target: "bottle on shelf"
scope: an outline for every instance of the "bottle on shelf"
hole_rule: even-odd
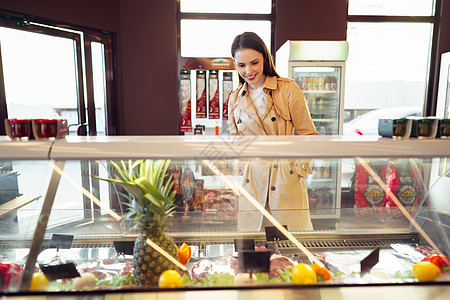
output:
[[[331,84],[330,88],[333,92],[334,91],[337,89],[337,78],[333,76],[332,78],[331,76]]]
[[[307,77],[306,76],[302,76],[301,78],[302,82],[301,88],[304,92],[305,91],[308,89]]]
[[[324,101],[323,97],[318,97],[316,101],[317,101],[317,117],[319,118],[323,118],[324,114]]]
[[[314,91],[318,90],[319,82],[318,77],[313,77],[313,90],[316,90]]]
[[[313,90],[313,77],[307,77],[307,90]]]
[[[327,91],[331,90],[331,78],[330,76],[326,76],[325,79],[325,90],[327,90]]]
[[[318,78],[318,90],[322,90],[320,91],[324,90],[324,78],[325,77],[321,76]]]
[[[309,203],[310,209],[315,209],[317,206],[317,202],[316,189],[310,189],[312,190],[308,190],[309,194]]]
[[[316,114],[317,106],[316,99],[315,97],[311,97],[310,100],[310,113],[312,118],[316,118]]]

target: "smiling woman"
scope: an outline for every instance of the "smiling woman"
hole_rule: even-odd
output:
[[[231,53],[235,61],[239,75],[240,87],[230,94],[229,101],[229,112],[228,127],[231,135],[314,135],[318,134],[312,121],[303,92],[294,80],[280,77],[274,68],[274,64],[267,47],[259,36],[253,32],[245,32],[235,37],[231,47]],[[242,186],[252,198],[252,200],[246,196],[240,196],[239,205],[238,227],[240,231],[249,231],[258,230],[272,224],[264,217],[255,211],[256,201],[276,218],[282,224],[287,224],[291,230],[312,230],[305,176],[312,173],[309,164],[310,160],[284,161],[274,160],[269,163],[263,165],[250,161],[245,167],[244,176]]]

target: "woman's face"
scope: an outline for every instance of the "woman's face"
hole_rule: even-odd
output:
[[[235,63],[239,74],[248,84],[251,89],[256,89],[263,85],[267,76],[263,73],[264,67],[264,59],[262,53],[259,52],[253,49],[238,49],[235,53]]]

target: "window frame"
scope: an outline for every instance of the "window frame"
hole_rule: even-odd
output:
[[[374,23],[430,23],[433,25],[431,43],[430,55],[428,58],[429,63],[425,81],[426,81],[425,96],[423,107],[423,116],[433,116],[436,114],[437,96],[437,92],[440,61],[438,50],[439,43],[440,25],[443,0],[434,0],[434,16],[398,16],[376,15],[348,15],[349,0],[347,0],[347,22]]]
[[[116,67],[115,38],[115,33],[61,22],[43,18],[0,9],[0,26],[13,29],[38,33],[71,39],[75,41],[77,80],[77,98],[78,120],[79,124],[92,124],[91,126],[81,127],[79,131],[80,135],[97,135],[94,97],[93,82],[91,46],[91,42],[99,42],[105,45],[105,77],[106,87],[105,119],[106,135],[113,135],[118,133],[116,82],[117,75]],[[7,118],[7,109],[1,51],[0,48],[0,120]],[[0,122],[0,134],[6,135],[6,131],[3,122]]]

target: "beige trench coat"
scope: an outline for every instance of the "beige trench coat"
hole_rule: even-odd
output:
[[[318,135],[311,118],[303,92],[293,80],[285,78],[268,77],[267,77],[264,86],[264,92],[268,95],[267,100],[266,110],[263,116],[259,117],[247,91],[248,87],[246,83],[233,92],[229,99],[229,113],[228,128],[231,135],[292,135],[296,134],[309,135]],[[250,161],[246,166],[244,173],[243,187],[283,225],[288,225],[289,230],[312,230],[305,176],[310,170],[306,161],[271,160],[273,161]],[[240,231],[255,231],[263,229],[263,226],[270,226],[263,217],[245,197],[241,196],[239,203],[238,227]]]

